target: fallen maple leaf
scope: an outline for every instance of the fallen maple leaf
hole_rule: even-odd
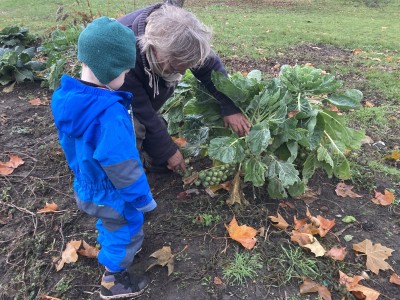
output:
[[[310,234],[305,233],[301,233],[294,230],[295,231],[292,231],[291,241],[298,243],[301,247],[307,248],[311,250],[315,255],[317,257],[322,256],[324,255],[326,251],[314,236]]]
[[[347,253],[346,247],[334,247],[330,249],[325,255],[330,257],[334,259],[335,260],[339,261],[343,261]]]
[[[157,259],[157,261],[149,266],[146,270],[146,271],[155,266],[155,265],[159,265],[163,267],[167,265],[168,272],[168,276],[173,273],[174,269],[174,261],[176,256],[180,253],[186,250],[188,246],[186,245],[183,250],[176,254],[172,254],[170,246],[164,246],[160,249],[152,253],[152,254],[149,256]]]
[[[372,271],[373,273],[378,274],[380,270],[388,270],[388,269],[393,271],[392,267],[385,261],[391,254],[394,250],[381,245],[380,243],[373,245],[370,240],[367,239],[357,244],[353,244],[353,250],[354,250],[360,253],[364,253],[367,257],[366,265],[368,269]]]
[[[83,249],[79,249],[78,252],[81,255],[90,258],[97,258],[98,254],[100,250],[98,248],[91,246],[85,241],[83,239],[82,244]]]
[[[272,225],[280,229],[282,229],[284,230],[288,228],[289,226],[289,225],[283,217],[278,213],[277,212],[277,217],[273,216],[268,216],[268,219],[270,219],[272,223]]]
[[[377,191],[375,191],[375,197],[371,199],[372,202],[379,205],[386,206],[391,205],[394,201],[395,198],[393,193],[385,189],[384,194],[381,193]]]
[[[391,276],[389,281],[391,282],[389,283],[393,283],[397,285],[400,285],[400,276],[398,274],[394,273]]]
[[[347,197],[354,198],[363,197],[352,191],[353,187],[354,186],[348,185],[347,185],[343,182],[339,182],[335,190],[337,195],[343,197]]]
[[[61,270],[64,266],[65,263],[69,263],[76,262],[78,258],[77,250],[80,248],[82,240],[71,240],[71,241],[67,243],[65,250],[62,253],[61,259],[56,266],[56,270],[57,272]]]
[[[257,230],[249,226],[243,225],[239,226],[235,217],[234,215],[231,221],[228,226],[224,224],[228,231],[230,237],[234,240],[240,243],[247,249],[252,249],[254,246],[257,240],[255,237],[256,233],[257,235]]]
[[[37,213],[43,213],[56,212],[58,209],[58,205],[56,203],[52,202],[53,203],[47,203],[46,201],[46,206],[45,204],[44,208],[38,210]]]
[[[357,299],[374,300],[378,299],[378,298],[380,294],[379,292],[370,288],[363,286],[358,283],[359,281],[365,279],[361,276],[357,276],[353,277],[348,276],[344,273],[340,271],[339,272],[339,283],[340,285],[344,285],[346,287],[347,291],[351,292]]]
[[[324,286],[313,281],[308,278],[304,278],[303,284],[300,285],[300,294],[303,294],[317,292],[322,299],[326,300],[330,300],[332,299],[330,291]]]
[[[24,162],[19,156],[11,154],[9,154],[9,156],[10,160],[8,162],[4,162],[0,161],[0,174],[5,176],[10,174],[19,166],[23,164],[24,164]]]
[[[295,208],[295,205],[287,201],[281,201],[279,204],[280,207],[285,208]]]
[[[358,48],[353,50],[353,54],[356,55],[360,54],[362,51],[362,49]]]

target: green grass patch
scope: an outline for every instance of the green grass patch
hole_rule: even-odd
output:
[[[257,274],[257,270],[262,268],[263,264],[262,264],[260,255],[256,253],[250,252],[236,252],[232,261],[224,268],[223,273],[223,277],[227,280],[229,284],[234,285],[236,284],[241,285],[245,285],[246,281],[255,278]]]

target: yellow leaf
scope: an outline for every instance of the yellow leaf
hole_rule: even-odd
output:
[[[65,250],[62,253],[61,259],[57,265],[56,267],[56,271],[60,271],[63,267],[65,263],[72,263],[77,261],[78,257],[77,251],[80,247],[82,241],[80,240],[71,240],[71,241],[67,243]]]
[[[394,193],[390,192],[385,189],[384,194],[383,194],[379,192],[375,191],[375,197],[371,199],[372,202],[379,205],[386,206],[390,205],[394,202],[395,196],[394,198]]]
[[[257,230],[251,227],[244,225],[239,226],[236,220],[235,215],[228,226],[225,223],[225,226],[227,229],[230,237],[234,240],[240,243],[247,249],[252,249],[254,246],[257,240],[255,237],[256,233],[257,235]]]
[[[44,208],[38,210],[37,213],[43,213],[56,212],[58,209],[58,205],[56,203],[52,202],[53,203],[47,203],[46,201],[46,206],[45,204]]]
[[[277,217],[273,216],[268,216],[268,220],[269,218],[273,224],[273,226],[277,227],[277,228],[285,230],[289,225],[283,217],[278,213],[277,212]]]
[[[295,231],[292,231],[291,241],[298,243],[301,247],[307,248],[311,250],[315,255],[317,257],[322,256],[324,255],[326,251],[314,236],[310,234],[305,233],[301,233],[294,230]]]
[[[395,160],[394,161],[400,160],[400,151],[398,150],[393,151],[390,155],[388,155],[384,156],[385,159]]]
[[[357,244],[353,244],[353,250],[358,251],[356,252],[364,253],[367,257],[366,265],[368,269],[372,271],[373,273],[378,274],[380,270],[393,270],[391,266],[385,261],[391,254],[394,250],[381,245],[380,243],[376,244],[372,244],[370,240],[367,239],[362,242]]]
[[[331,294],[328,289],[324,286],[313,281],[308,278],[304,278],[304,282],[303,283],[300,287],[300,294],[304,294],[309,293],[318,292],[321,298],[325,300],[330,300],[332,299]]]

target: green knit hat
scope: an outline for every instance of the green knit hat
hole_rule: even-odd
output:
[[[89,67],[96,77],[101,83],[106,84],[118,77],[122,72],[135,66],[136,54],[136,41],[134,32],[114,19],[103,16],[96,19],[88,25],[81,33],[78,40],[78,60],[84,63]]]

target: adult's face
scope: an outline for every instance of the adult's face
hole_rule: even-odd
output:
[[[159,65],[164,74],[168,75],[173,74],[179,74],[184,75],[186,71],[186,70],[190,68],[190,65],[183,62],[180,62],[175,60],[169,59],[164,55],[160,54],[155,51],[155,55]]]

